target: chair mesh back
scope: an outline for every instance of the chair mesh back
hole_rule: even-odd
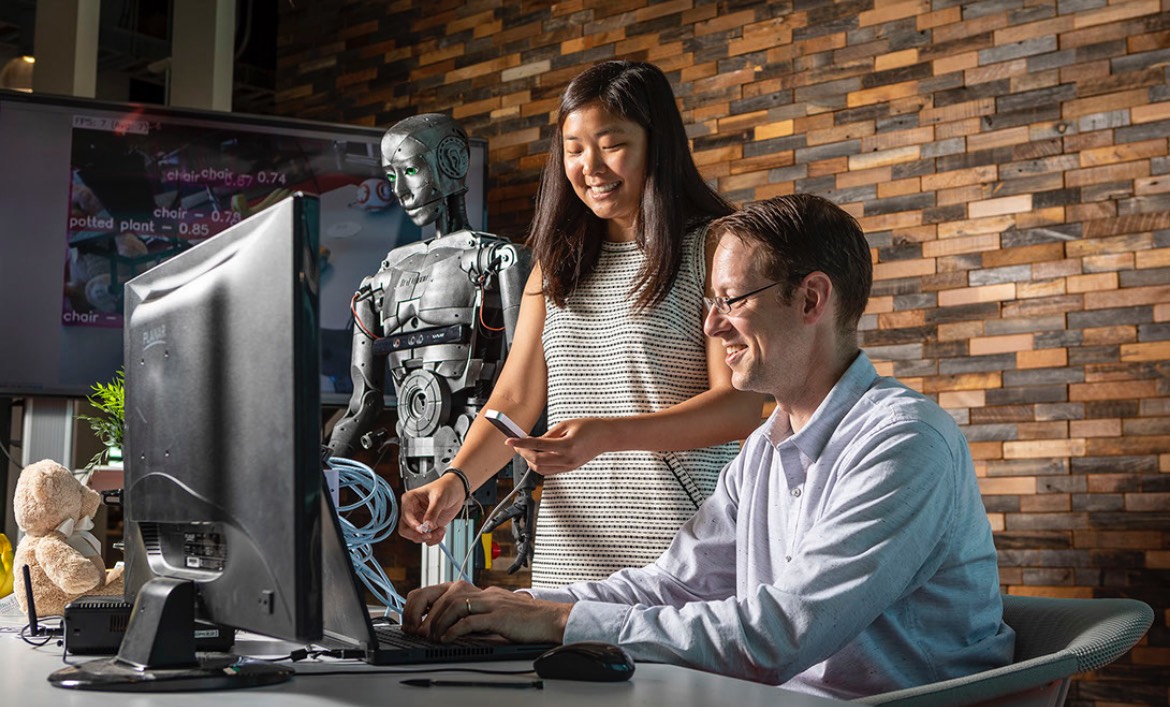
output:
[[[1017,633],[1015,662],[1064,651],[1076,656],[1079,672],[1098,670],[1121,656],[1140,640],[1152,622],[1153,613],[1149,606],[1137,600],[1111,598],[1089,599],[1060,599],[1004,595],[1004,619]]]

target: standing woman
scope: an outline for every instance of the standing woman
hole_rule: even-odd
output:
[[[677,530],[713,490],[720,469],[737,453],[736,443],[760,423],[762,398],[732,389],[723,346],[702,334],[710,254],[705,237],[707,222],[733,209],[700,178],[670,86],[660,69],[648,63],[610,61],[585,70],[565,88],[529,238],[537,263],[526,287],[513,346],[488,403],[530,430],[547,404],[549,428],[545,436],[507,441],[481,416],[473,424],[452,464],[477,488],[519,452],[536,472],[546,476],[538,514],[531,585],[545,588],[605,577],[619,568],[649,564],[664,551]],[[438,480],[405,494],[399,529],[404,538],[435,543],[462,506],[466,492],[458,473],[444,473]]]

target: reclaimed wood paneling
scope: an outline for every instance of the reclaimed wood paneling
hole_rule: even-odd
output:
[[[420,111],[448,111],[490,145],[490,229],[517,239],[525,234],[560,92],[573,74],[610,57],[654,61],[668,73],[676,89],[698,165],[709,181],[736,203],[798,191],[826,195],[860,218],[873,247],[877,279],[860,338],[881,369],[938,399],[967,431],[1001,556],[1001,580],[1007,592],[1061,596],[1135,596],[1157,608],[1155,626],[1140,647],[1114,665],[1077,681],[1070,705],[1166,704],[1170,687],[1170,105],[1170,0],[862,0],[530,2],[435,0],[427,2],[349,0],[339,3],[280,3],[277,112],[295,117],[384,126]]]

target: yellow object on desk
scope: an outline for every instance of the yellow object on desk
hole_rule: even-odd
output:
[[[0,598],[6,597],[13,592],[14,581],[15,577],[14,558],[14,551],[12,546],[6,535],[0,532]]]

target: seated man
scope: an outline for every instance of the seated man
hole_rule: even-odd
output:
[[[800,194],[757,203],[713,223],[710,234],[717,239],[706,333],[723,341],[736,388],[773,394],[778,406],[772,416],[747,439],[738,457],[724,470],[717,488],[654,564],[558,590],[524,590],[532,597],[460,583],[419,589],[410,594],[404,616],[405,628],[446,640],[473,631],[494,631],[515,640],[604,641],[623,645],[636,659],[672,663],[844,699],[933,682],[1004,665],[1012,660],[1015,633],[1003,623],[996,554],[967,444],[956,424],[938,405],[892,379],[880,377],[855,340],[872,281],[870,251],[856,220],[827,200]]]

